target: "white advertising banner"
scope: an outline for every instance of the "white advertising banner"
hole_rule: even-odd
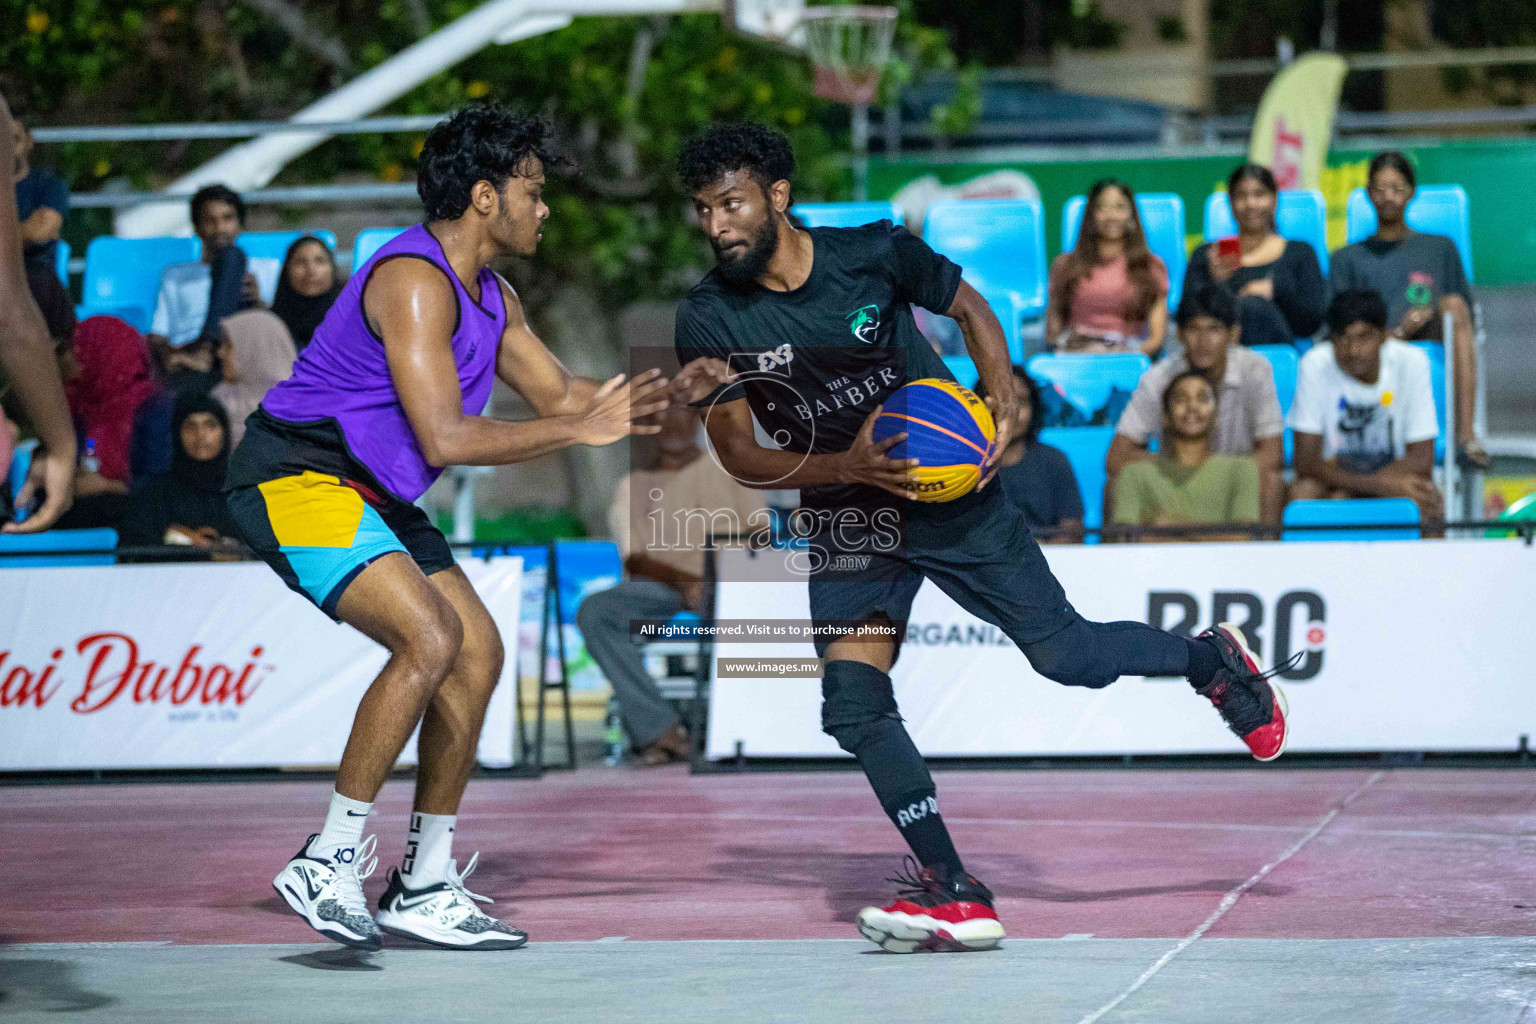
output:
[[[385,650],[353,629],[333,622],[259,563],[0,569],[0,770],[37,770],[335,765],[340,759],[358,702],[388,657]],[[477,757],[486,766],[511,765],[518,622],[521,599],[521,558],[463,560],[461,564],[500,628],[509,655],[482,733]],[[401,763],[415,763],[415,735],[402,754]]]
[[[1536,550],[1517,540],[1052,546],[1045,553],[1075,607],[1090,620],[1139,620],[1189,635],[1221,620],[1242,624],[1268,668],[1303,650],[1306,657],[1282,681],[1292,713],[1291,751],[1512,750],[1522,734],[1536,734]],[[1183,681],[1127,678],[1100,691],[1061,686],[1035,674],[1007,636],[965,612],[928,582],[916,598],[893,680],[901,711],[920,750],[931,756],[1105,755],[1244,751],[1210,706]],[[833,740],[819,730],[819,678],[717,678],[712,688],[707,756],[716,759],[745,756],[841,756]],[[723,552],[718,620],[807,619],[808,607],[804,578],[765,583],[767,556]],[[717,643],[716,657],[812,657],[810,643]]]

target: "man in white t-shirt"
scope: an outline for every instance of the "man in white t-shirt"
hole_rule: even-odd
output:
[[[1297,387],[1288,421],[1295,434],[1294,462],[1297,479],[1290,496],[1295,499],[1371,497],[1407,497],[1415,500],[1425,521],[1440,521],[1444,503],[1432,480],[1435,441],[1438,431],[1428,357],[1407,343],[1386,337],[1387,311],[1383,298],[1374,291],[1354,290],[1336,294],[1329,309],[1331,342],[1315,346],[1301,361]]]
[[[180,377],[207,378],[207,388],[217,382],[214,352],[220,343],[219,322],[239,310],[269,303],[274,296],[282,264],[278,259],[248,257],[234,244],[244,225],[244,205],[239,195],[222,184],[201,188],[190,200],[193,228],[204,245],[201,261],[168,265],[162,274],[148,339],[174,386]]]

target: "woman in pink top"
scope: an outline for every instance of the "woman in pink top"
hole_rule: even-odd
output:
[[[1058,350],[1076,352],[1140,351],[1154,358],[1160,352],[1167,326],[1168,275],[1163,262],[1148,249],[1131,188],[1115,179],[1104,179],[1090,188],[1076,248],[1057,257],[1050,270],[1046,331],[1048,345]]]

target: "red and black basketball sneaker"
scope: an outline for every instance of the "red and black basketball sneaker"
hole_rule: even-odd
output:
[[[1197,638],[1213,644],[1220,654],[1222,666],[1210,683],[1196,692],[1211,700],[1231,730],[1244,741],[1256,759],[1268,762],[1279,757],[1284,750],[1288,736],[1288,705],[1282,689],[1269,678],[1284,668],[1268,673],[1262,672],[1257,658],[1248,646],[1241,629],[1229,623],[1221,623],[1201,633]]]
[[[905,875],[887,879],[901,886],[898,900],[884,908],[865,907],[857,917],[859,932],[886,951],[901,953],[928,952],[960,952],[995,948],[1006,935],[994,911],[992,891],[969,874],[949,879],[943,864],[917,869],[916,862],[908,856]]]

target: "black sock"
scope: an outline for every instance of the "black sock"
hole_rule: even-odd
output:
[[[919,863],[926,867],[941,864],[947,869],[949,879],[964,875],[964,869],[946,826],[939,813],[935,790],[930,787],[926,791],[912,792],[909,799],[885,808],[900,831]]]
[[[1196,638],[1187,640],[1189,655],[1189,662],[1186,675],[1192,686],[1198,690],[1210,684],[1222,666],[1222,660],[1215,645],[1207,641]]]

